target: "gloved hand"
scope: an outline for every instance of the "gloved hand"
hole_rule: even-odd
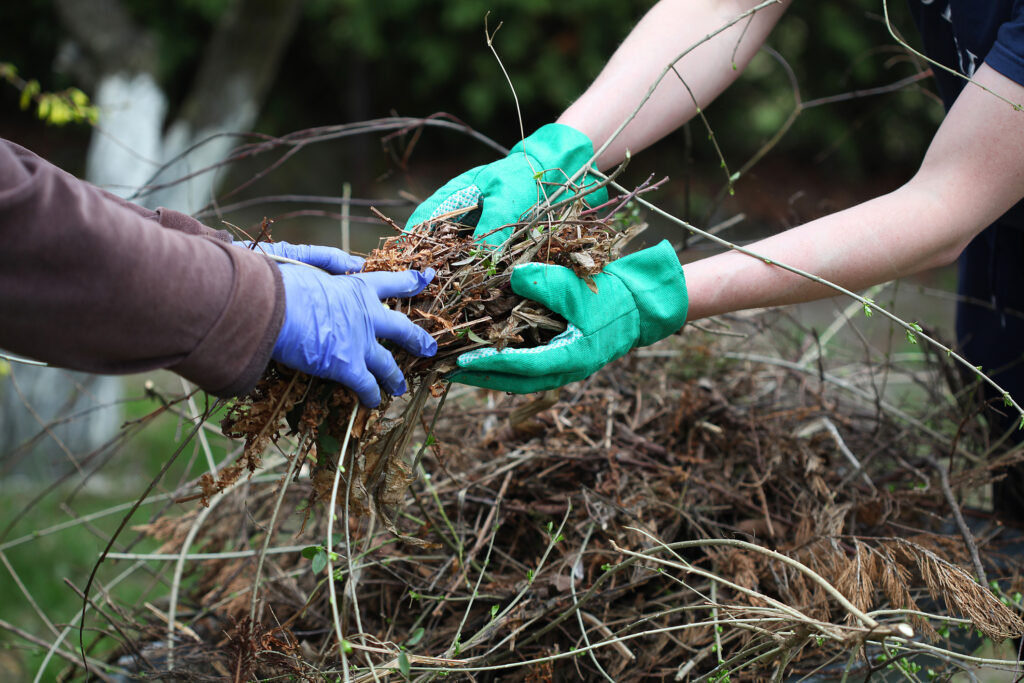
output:
[[[528,393],[559,387],[586,377],[633,348],[651,344],[677,331],[685,323],[688,301],[683,270],[671,245],[664,240],[657,245],[611,262],[593,279],[599,291],[595,294],[571,269],[560,266],[530,263],[516,267],[511,276],[511,287],[517,294],[541,303],[567,320],[568,328],[545,345],[531,348],[496,350],[492,348],[477,349],[463,354],[456,359],[459,367],[450,377],[455,382],[516,393]]]
[[[335,275],[361,271],[365,260],[334,247],[301,244],[297,245],[286,242],[258,242],[254,249],[251,241],[233,241],[233,245],[260,253],[283,257],[315,266]]]
[[[421,292],[434,276],[434,271],[374,272],[332,276],[301,265],[281,264],[280,269],[284,284],[286,302],[285,319],[272,353],[273,359],[291,368],[338,382],[352,389],[367,407],[376,407],[381,401],[380,387],[392,395],[400,395],[408,389],[403,376],[392,354],[378,342],[378,338],[390,340],[417,356],[433,356],[437,349],[436,341],[425,331],[399,312],[387,309],[380,301],[386,298],[412,296]]]
[[[513,228],[496,231],[500,227],[517,222],[533,205],[549,196],[584,166],[594,153],[593,145],[587,136],[571,127],[560,124],[548,124],[513,147],[505,159],[472,169],[451,180],[418,206],[405,225],[409,228],[460,209],[466,212],[446,219],[468,225],[476,225],[473,235],[491,246],[499,245],[512,235]],[[608,200],[607,190],[601,188],[586,196],[585,201],[591,206],[598,206]],[[599,182],[595,176],[588,174],[574,181],[576,186],[584,186]],[[558,197],[566,198],[572,195],[564,192]]]

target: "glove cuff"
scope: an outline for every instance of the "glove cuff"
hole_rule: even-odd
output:
[[[636,346],[647,346],[676,332],[685,324],[688,307],[688,297],[683,270],[674,249],[666,239],[656,245],[619,259],[607,265],[604,271],[618,277],[633,296],[639,316],[639,334]]]
[[[537,161],[540,167],[536,170],[544,170],[543,179],[546,183],[564,184],[584,166],[594,154],[593,143],[584,133],[564,124],[553,123],[543,126],[526,138],[515,145],[509,152],[509,156],[525,153]],[[608,192],[603,187],[585,196],[584,201],[591,206],[598,206],[608,201]],[[583,188],[599,183],[601,179],[588,172],[584,177],[576,179],[574,185]]]

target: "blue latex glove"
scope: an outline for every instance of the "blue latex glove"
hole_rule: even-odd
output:
[[[378,338],[392,341],[416,356],[434,356],[438,344],[425,330],[411,322],[405,315],[388,309],[381,303],[382,299],[417,295],[434,278],[434,271],[374,272],[332,276],[302,265],[280,264],[286,299],[285,319],[272,353],[273,359],[291,368],[341,383],[354,391],[361,402],[370,407],[378,406],[381,400],[380,387],[392,395],[400,395],[408,389],[403,375],[391,353],[378,342]]]
[[[286,242],[258,242],[254,249],[252,241],[234,241],[233,245],[260,253],[287,258],[315,266],[335,275],[361,271],[365,260],[360,257],[351,255],[339,248],[303,244],[297,245]]]

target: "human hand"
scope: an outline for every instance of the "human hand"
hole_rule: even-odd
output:
[[[475,226],[473,235],[486,245],[498,246],[513,234],[513,228],[497,229],[519,221],[527,210],[550,195],[580,170],[593,155],[593,144],[583,133],[563,124],[548,124],[513,147],[506,158],[470,170],[451,180],[418,206],[406,223],[407,229],[445,215],[450,221]],[[607,202],[607,190],[601,188],[586,196],[585,201],[593,207]],[[593,185],[598,179],[589,174],[574,181],[577,186]]]
[[[677,331],[685,324],[688,301],[683,271],[673,248],[666,240],[657,245],[612,262],[593,278],[597,294],[570,269],[561,266],[529,263],[515,267],[511,277],[511,287],[517,294],[541,303],[567,320],[568,328],[545,345],[529,348],[496,350],[492,348],[477,349],[460,355],[457,360],[459,368],[449,377],[455,382],[516,393],[528,393],[555,388],[586,377],[633,348],[651,344]]]
[[[317,267],[331,274],[336,275],[361,271],[365,260],[334,247],[301,244],[297,245],[286,242],[257,242],[254,248],[252,241],[234,241],[233,245],[260,253],[289,259]]]
[[[354,391],[362,403],[372,408],[381,403],[380,387],[392,395],[401,395],[407,388],[403,375],[391,353],[378,342],[378,338],[392,341],[416,356],[433,356],[437,349],[436,341],[424,330],[410,321],[406,316],[382,305],[381,299],[416,296],[434,278],[434,271],[371,272],[332,276],[301,265],[281,264],[280,269],[284,284],[286,302],[285,319],[272,353],[273,359],[291,368],[341,383]]]

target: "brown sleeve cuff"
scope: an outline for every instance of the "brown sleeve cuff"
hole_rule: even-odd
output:
[[[270,259],[226,243],[216,235],[206,235],[207,239],[218,244],[230,258],[234,271],[233,284],[226,305],[208,332],[194,349],[179,363],[170,369],[215,395],[225,397],[245,394],[253,388],[267,366],[283,321],[285,297],[282,279],[278,268]],[[254,303],[273,301],[273,306],[258,305]]]

